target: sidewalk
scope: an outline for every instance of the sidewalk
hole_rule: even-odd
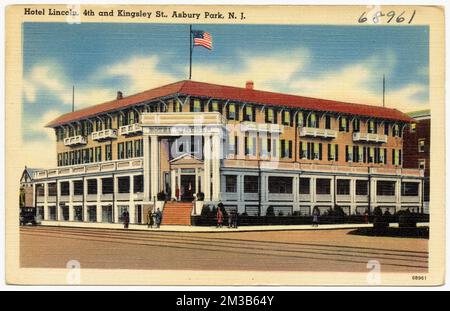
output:
[[[145,225],[130,224],[128,230],[152,231],[169,232],[212,233],[235,232],[273,231],[311,230],[322,230],[345,229],[352,229],[372,227],[372,224],[328,224],[320,225],[317,227],[312,227],[312,225],[278,225],[256,226],[242,226],[238,228],[231,228],[225,227],[221,228],[211,227],[189,226],[164,225],[159,228],[149,228]],[[62,221],[42,221],[40,225],[49,226],[65,227],[86,228],[120,229],[124,230],[123,224],[105,223],[91,223]],[[428,223],[418,223],[417,226],[428,226]],[[398,223],[391,223],[390,227],[398,227]]]

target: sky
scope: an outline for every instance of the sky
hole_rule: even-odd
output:
[[[429,88],[428,65],[429,30],[427,26],[359,26],[275,25],[193,25],[193,29],[208,31],[213,37],[213,50],[194,47],[192,80],[242,87],[247,80],[254,80],[255,89],[382,106],[382,76],[386,76],[386,106],[406,112],[429,108]],[[50,168],[56,165],[55,138],[53,130],[44,128],[45,124],[62,114],[72,110],[72,85],[75,85],[75,108],[79,109],[114,99],[118,90],[122,91],[124,96],[188,78],[189,62],[189,25],[83,23],[79,24],[53,23],[23,23],[23,73],[22,138],[29,157],[28,167]]]

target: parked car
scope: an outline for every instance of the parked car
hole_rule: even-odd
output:
[[[22,207],[20,213],[20,225],[25,225],[29,223],[30,223],[33,225],[37,225],[36,216],[36,209],[32,207]]]

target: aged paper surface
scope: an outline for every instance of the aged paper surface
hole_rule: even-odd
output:
[[[445,226],[444,209],[444,16],[442,8],[419,6],[239,6],[19,5],[6,8],[6,268],[8,284],[217,285],[439,285],[444,283]],[[201,142],[211,154],[222,148],[214,129],[240,122],[249,134],[256,125],[260,132],[282,135],[274,147],[282,161],[266,161],[251,158],[268,146],[243,134],[239,149],[245,155],[216,160],[205,152],[198,157],[195,150],[158,161],[154,155],[162,156],[174,137],[203,135]],[[409,127],[423,116],[405,113],[431,110],[432,125],[428,142],[429,182],[429,202],[423,196],[425,177],[420,167],[408,168],[404,132],[417,133]],[[416,232],[429,232],[429,237],[398,237],[401,211],[421,216]],[[38,227],[19,226],[19,218],[29,215],[20,209],[21,183],[31,186],[31,204],[21,200],[21,205],[43,216]],[[386,216],[396,217],[388,230],[393,236],[364,235],[378,219],[376,207]],[[168,224],[170,208],[186,209],[186,201],[191,215],[188,226]],[[201,218],[205,211],[199,202],[225,203],[224,214]],[[112,177],[112,194],[104,190],[109,181],[103,180],[103,193],[90,194],[88,178],[98,180]],[[158,207],[162,210],[162,226],[158,229],[147,228],[147,215],[158,222]],[[128,109],[119,113],[115,107],[88,110],[106,101]],[[361,145],[361,163],[354,160],[360,149],[346,150],[345,134],[352,145]],[[368,189],[354,193],[358,181],[369,176]],[[123,187],[130,193],[141,187],[139,172],[143,175],[142,194],[124,196]],[[118,145],[109,151],[103,141],[117,138]],[[102,113],[110,113],[115,126],[105,125]],[[219,221],[219,227],[201,225],[205,219]],[[239,217],[239,228],[220,228],[232,222]],[[28,166],[32,181],[23,180],[24,166]],[[275,105],[278,121],[271,122],[271,105]],[[358,192],[367,191],[369,198],[358,202]],[[78,163],[76,150],[81,145],[93,148],[81,151]],[[225,115],[220,116],[214,106],[215,99]],[[411,149],[422,148],[421,136]],[[312,147],[303,153],[302,139]],[[296,123],[300,114],[304,115],[302,128]],[[302,199],[303,189],[310,188],[307,199]],[[241,191],[243,196],[235,199],[231,194]],[[96,203],[89,203],[89,195],[95,195]],[[144,135],[143,145],[133,142]],[[136,108],[122,104],[129,99]],[[199,121],[205,126],[195,133]],[[372,105],[362,107],[346,103]],[[110,177],[109,165],[115,166]]]

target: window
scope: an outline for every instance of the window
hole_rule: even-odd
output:
[[[142,193],[143,191],[143,175],[137,175],[133,177],[133,187],[134,193]]]
[[[328,144],[328,160],[331,161],[338,161],[338,156],[339,152],[338,148],[338,144]]]
[[[356,117],[353,121],[353,131],[356,132],[360,132],[360,120],[357,118]]]
[[[97,222],[97,207],[95,206],[88,206],[88,221],[91,222]]]
[[[350,195],[350,180],[344,179],[338,179],[336,182],[336,194],[339,195]]]
[[[377,122],[373,120],[370,120],[368,126],[368,133],[376,134],[377,132]]]
[[[64,206],[60,208],[62,209],[61,210],[62,218],[64,221],[68,221],[69,219],[69,208],[68,206]]]
[[[322,160],[322,143],[307,143],[308,148],[308,159],[317,160]]]
[[[175,101],[174,102],[173,107],[173,111],[176,112],[182,112],[182,103],[177,100]]]
[[[304,159],[307,158],[307,146],[306,142],[302,141],[300,143],[300,159]]]
[[[112,223],[113,222],[112,213],[112,206],[102,206],[102,222]]]
[[[294,178],[290,177],[269,176],[268,181],[268,185],[269,193],[287,194],[291,194],[292,192],[292,183],[293,179]]]
[[[413,182],[402,182],[401,188],[401,192],[402,196],[418,196],[419,194],[419,183]]]
[[[105,146],[105,160],[108,161],[112,160],[112,145],[110,144],[106,145]]]
[[[235,175],[225,175],[225,178],[226,192],[236,193],[237,191],[237,176]]]
[[[191,110],[189,111],[194,112],[202,112],[202,107],[200,99],[193,99],[195,100],[191,101]]]
[[[331,117],[328,115],[326,115],[325,118],[325,128],[327,129],[331,129]]]
[[[265,122],[268,123],[277,123],[276,118],[276,111],[272,108],[267,108],[265,111]]]
[[[61,153],[58,153],[58,163],[57,161],[58,165],[58,166],[62,166],[63,164],[63,158]]]
[[[281,158],[292,158],[292,141],[290,140],[284,140],[284,139],[280,141],[280,152]]]
[[[311,113],[308,120],[308,127],[317,128],[319,128],[319,120],[318,120],[316,115],[315,113]]]
[[[348,162],[352,162],[353,160],[353,150],[352,146],[350,146],[346,145],[345,148],[345,152],[346,156],[345,161]]]
[[[420,169],[424,170],[426,165],[426,160],[424,159],[419,159],[419,169]]]
[[[102,194],[112,194],[114,191],[114,183],[113,178],[102,178]]]
[[[118,159],[124,159],[125,157],[124,143],[119,143],[118,146]]]
[[[270,138],[270,133],[268,133],[267,136],[261,136],[260,139],[260,156],[263,157],[269,157],[271,154],[272,147],[271,145],[272,143]]]
[[[78,180],[73,182],[74,191],[74,195],[83,195],[84,187],[83,182],[82,180]]]
[[[73,207],[74,215],[74,221],[83,221],[83,208],[80,206],[75,206]]]
[[[283,125],[287,125],[290,126],[291,124],[291,115],[290,111],[286,110],[283,111],[282,123]]]
[[[418,143],[419,151],[420,152],[422,153],[425,152],[425,139],[419,139]]]
[[[211,101],[209,109],[209,111],[216,112],[221,112],[221,106],[218,101],[214,100],[216,101]]]
[[[395,137],[400,137],[400,126],[398,124],[394,124],[392,130],[392,135]]]
[[[44,185],[42,184],[37,184],[36,187],[36,192],[38,197],[43,197],[45,194]]]
[[[310,193],[310,178],[300,178],[299,181],[299,193],[301,194],[305,194],[309,195]]]
[[[250,176],[246,175],[248,176],[244,176],[244,193],[258,193],[259,180],[258,176]]]
[[[88,163],[90,163],[94,162],[94,152],[93,148],[89,148],[88,150],[89,158]]]
[[[397,166],[401,165],[401,150],[398,150],[392,149],[392,164]]]
[[[416,123],[411,123],[410,126],[410,133],[415,133],[416,131]]]
[[[347,118],[345,117],[341,117],[339,120],[339,131],[343,132],[347,132],[349,131],[348,122]]]
[[[97,162],[101,162],[102,155],[101,154],[101,147],[99,146],[100,147],[95,147],[95,161]]]
[[[133,156],[133,142],[131,141],[127,141],[125,146],[126,146],[126,158],[132,158]]]
[[[140,139],[134,141],[134,156],[137,157],[142,157],[143,155],[142,149],[143,141],[144,140]]]
[[[247,105],[246,107],[245,105],[244,115],[243,119],[245,120],[243,121],[250,121],[254,122],[255,120],[255,114],[254,107]]]
[[[238,137],[234,135],[230,135],[229,137],[228,150],[228,154],[231,155],[238,155]]]
[[[48,196],[56,196],[57,194],[57,186],[56,182],[51,182],[53,183],[48,183]]]
[[[302,113],[301,111],[297,113],[297,120],[296,120],[298,128],[299,127],[303,127],[304,125],[304,118],[303,111]]]
[[[356,180],[356,195],[364,195],[362,196],[368,195],[368,181],[364,180]]]
[[[394,181],[377,181],[377,195],[382,196],[394,196],[395,194],[395,186],[396,182]]]
[[[87,182],[87,193],[88,195],[97,194],[97,179],[88,179]]]
[[[121,193],[129,193],[130,191],[130,179],[127,175],[126,177],[118,177],[118,192]]]
[[[316,194],[321,195],[329,195],[331,192],[331,179],[319,178],[317,179],[316,180]]]
[[[389,135],[389,123],[385,123],[384,126],[384,135]]]
[[[237,107],[235,103],[229,103],[227,107],[227,118],[230,120],[239,120],[237,111]]]
[[[67,181],[63,182],[61,182],[60,185],[60,193],[63,197],[64,196],[70,195],[70,189],[69,182]]]
[[[56,220],[56,206],[49,206],[48,211],[49,215],[47,216],[49,216],[49,220]]]
[[[105,119],[105,129],[112,129],[112,117],[108,116],[106,116]]]
[[[249,135],[245,137],[245,155],[249,155],[256,156],[256,137],[252,135]]]

